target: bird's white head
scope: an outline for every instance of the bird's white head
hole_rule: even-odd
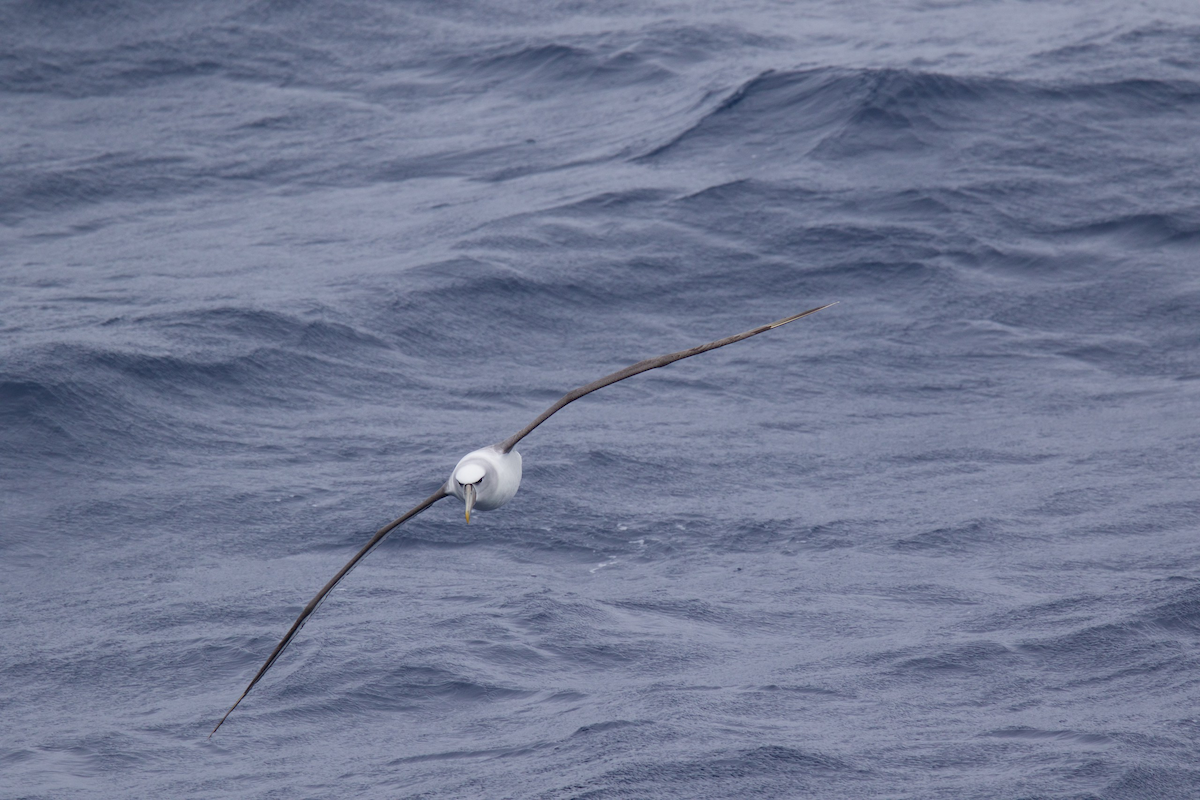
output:
[[[515,495],[521,481],[521,457],[515,450],[503,454],[495,445],[469,453],[459,461],[445,487],[445,491],[464,501],[466,518],[469,524],[472,509],[484,511],[498,508],[506,503]]]

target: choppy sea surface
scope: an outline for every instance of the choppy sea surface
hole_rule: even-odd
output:
[[[1200,10],[1192,2],[401,2],[13,2],[0,5],[0,790],[2,798],[1045,798],[1117,800],[1200,797]],[[210,741],[206,737],[308,600],[376,529],[433,492],[463,453],[511,435],[567,390],[645,357],[689,347],[835,300],[840,305],[764,335],[611,386],[568,407],[523,441],[524,485],[511,504],[465,523],[458,501],[445,501],[401,527],[333,593],[284,656]]]

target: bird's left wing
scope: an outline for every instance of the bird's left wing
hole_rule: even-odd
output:
[[[570,403],[596,390],[649,370],[662,367],[679,360],[728,345],[776,328],[837,304],[831,303],[826,305],[808,310],[748,331],[681,351],[644,360],[585,385],[577,388],[568,393],[523,429],[495,446],[503,453],[508,453],[522,439],[552,415]]]
[[[410,518],[422,512],[438,501],[448,496],[443,487],[412,509],[379,530],[366,544],[317,594],[307,605],[238,699],[217,724],[210,734],[209,739],[271,667],[326,596],[351,570],[395,528]]]

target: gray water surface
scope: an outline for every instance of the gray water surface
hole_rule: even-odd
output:
[[[1200,79],[1200,14],[1191,3],[426,3],[5,3],[0,19],[0,796],[15,798],[1186,798],[1200,796]],[[643,358],[699,344],[835,300],[837,307],[747,341],[637,377],[575,402],[523,441],[524,485],[511,504],[466,521],[448,500],[398,529],[331,596],[212,741],[205,739],[312,595],[378,528],[435,490],[462,453],[513,434],[567,390]]]

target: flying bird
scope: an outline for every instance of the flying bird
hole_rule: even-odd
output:
[[[504,506],[515,494],[521,481],[521,456],[514,448],[517,443],[562,408],[585,395],[643,372],[743,340],[786,324],[837,304],[830,303],[745,332],[684,350],[644,360],[570,391],[520,431],[499,443],[468,453],[455,466],[449,479],[425,500],[379,530],[308,603],[241,695],[209,734],[210,739],[232,712],[264,676],[324,599],[346,575],[394,529],[442,499],[452,496],[463,502],[467,524],[473,510],[488,511]]]

